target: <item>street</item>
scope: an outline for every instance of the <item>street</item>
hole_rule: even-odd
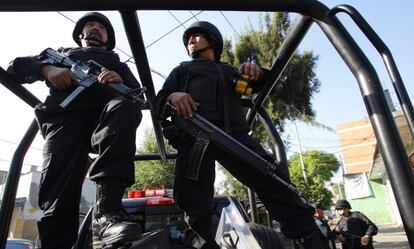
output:
[[[403,228],[394,224],[391,224],[387,225],[378,225],[378,227],[379,231],[377,235],[375,235],[373,239],[374,241],[373,243],[374,249],[410,249],[406,235]],[[336,249],[340,249],[341,247],[340,243],[336,242]]]
[[[374,244],[373,244],[375,249],[387,249],[391,248],[396,249],[410,249],[406,235],[403,228],[396,225],[380,225],[378,226],[379,230],[379,233],[375,236],[374,237]]]

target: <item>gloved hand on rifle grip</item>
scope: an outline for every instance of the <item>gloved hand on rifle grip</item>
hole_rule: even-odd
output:
[[[188,118],[192,117],[193,112],[197,111],[199,104],[199,103],[194,100],[191,96],[191,95],[185,92],[173,92],[167,97],[167,101],[173,106],[175,107],[177,114],[184,117],[184,118]]]
[[[52,84],[52,86],[59,90],[63,90],[67,89],[71,87],[80,81],[76,76],[76,75],[72,73],[70,69],[63,67],[59,67],[51,65],[44,65],[41,70],[42,76],[48,81]]]

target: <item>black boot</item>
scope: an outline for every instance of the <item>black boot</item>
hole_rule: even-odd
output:
[[[323,249],[325,248],[322,244],[320,237],[320,231],[318,230],[314,230],[313,232],[301,238],[297,239],[296,240],[296,244],[297,242],[299,248],[304,249]]]
[[[103,249],[119,248],[125,245],[131,244],[132,242],[141,238],[142,231],[139,225],[135,223],[129,222],[126,214],[122,213],[122,198],[125,187],[121,185],[109,184],[99,184],[97,190],[97,201],[94,210],[92,223],[93,235],[93,249]]]

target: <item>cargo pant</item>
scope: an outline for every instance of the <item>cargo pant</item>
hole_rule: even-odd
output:
[[[185,177],[188,156],[193,144],[193,139],[188,139],[179,143],[175,170],[176,176],[174,190],[174,194],[175,200],[178,206],[185,211],[186,220],[192,230],[206,243],[214,243],[214,236],[211,231],[211,223],[212,215],[211,210],[214,193],[215,169],[215,161],[217,161],[235,177],[248,187],[255,191],[273,218],[281,224],[281,229],[285,236],[292,238],[299,238],[318,229],[315,224],[313,216],[314,211],[312,207],[307,204],[295,193],[287,188],[287,187],[261,171],[241,160],[236,155],[232,155],[215,145],[210,143],[206,151],[200,168],[198,181],[194,181]],[[237,140],[258,154],[265,158],[269,157],[257,140],[246,134],[232,135]],[[290,182],[289,178],[281,172],[277,172],[286,181]]]
[[[38,204],[44,215],[38,222],[38,229],[41,247],[43,249],[70,249],[76,241],[79,224],[79,208],[82,186],[84,179],[90,166],[89,178],[97,182],[104,180],[113,179],[124,182],[127,187],[134,182],[134,163],[136,130],[141,120],[142,116],[139,106],[122,97],[117,97],[108,102],[102,111],[71,111],[50,113],[46,111],[37,110],[36,115],[42,134],[46,141],[44,147],[44,160],[40,187]],[[88,155],[91,152],[98,155],[93,162],[88,162]]]

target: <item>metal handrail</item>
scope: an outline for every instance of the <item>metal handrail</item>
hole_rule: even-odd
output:
[[[407,120],[408,125],[411,132],[412,136],[414,136],[414,116],[413,106],[411,102],[398,69],[394,60],[392,54],[386,45],[373,29],[357,10],[353,7],[348,5],[338,5],[331,9],[330,14],[335,15],[341,12],[348,14],[352,19],[355,23],[361,30],[376,49],[381,56],[383,60],[393,86],[404,114]]]
[[[0,4],[0,11],[60,11],[83,10],[121,10],[127,11],[126,19],[132,20],[136,18],[131,15],[132,10],[225,10],[250,11],[272,11],[295,12],[308,17],[318,24],[353,74],[357,81],[379,145],[390,181],[393,188],[396,199],[410,246],[414,249],[414,214],[412,210],[414,203],[414,177],[402,142],[392,115],[387,105],[386,99],[377,74],[371,63],[338,19],[331,14],[331,10],[321,3],[315,0],[229,0],[225,1],[219,0],[199,1],[177,0],[142,0],[138,1],[124,0],[105,0],[95,1],[93,5],[86,1],[80,0],[62,0],[58,1],[46,0],[2,0]],[[133,53],[135,62],[140,61],[140,53],[145,53],[145,50],[138,49],[139,53]],[[137,21],[129,22],[134,25]],[[133,37],[133,32],[128,36]],[[3,242],[6,238],[0,238]]]
[[[160,122],[159,122],[155,104],[155,91],[153,81],[151,76],[150,69],[148,61],[146,54],[145,47],[139,22],[138,17],[136,12],[131,10],[122,10],[120,12],[124,26],[131,49],[138,72],[142,83],[146,88],[147,90],[145,94],[147,98],[149,107],[151,112],[150,113],[154,130],[155,137],[157,142],[158,150],[162,160],[166,160],[166,150]]]
[[[12,215],[17,191],[24,158],[39,129],[36,120],[33,120],[21,141],[18,146],[12,158],[11,165],[7,177],[3,193],[3,198],[1,203],[0,216],[0,248],[5,248],[8,233]]]

